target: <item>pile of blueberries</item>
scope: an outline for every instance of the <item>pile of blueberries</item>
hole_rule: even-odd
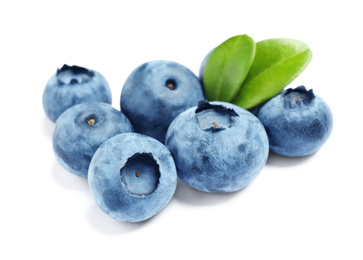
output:
[[[43,107],[47,116],[56,123],[52,139],[54,154],[61,165],[70,172],[87,179],[92,194],[100,208],[113,219],[129,222],[139,222],[150,218],[159,212],[168,204],[175,192],[178,177],[193,188],[206,192],[221,193],[234,192],[242,189],[255,179],[266,163],[269,153],[269,149],[278,154],[290,157],[301,157],[313,154],[326,142],[332,129],[332,115],[328,105],[311,91],[302,86],[292,89],[283,90],[280,94],[249,111],[230,103],[206,100],[203,89],[202,80],[186,67],[175,62],[163,60],[158,60],[145,63],[136,68],[127,79],[122,89],[119,110],[112,107],[111,90],[106,80],[99,72],[78,66],[63,65],[48,81],[43,94]],[[200,71],[203,72],[203,63]]]

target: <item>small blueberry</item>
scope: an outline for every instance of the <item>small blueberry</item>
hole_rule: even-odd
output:
[[[269,137],[270,149],[274,152],[278,154],[290,157],[304,157],[316,153],[323,145],[327,140],[332,130],[333,124],[333,119],[331,111],[327,104],[319,97],[315,95],[312,90],[307,90],[304,86],[300,86],[294,89],[291,88],[283,91],[279,94],[265,103],[256,110],[256,115],[260,120],[264,126]]]
[[[53,135],[53,148],[56,158],[65,169],[81,177],[87,177],[88,168],[92,157],[96,150],[104,141],[117,134],[128,132],[133,132],[133,127],[125,115],[108,104],[99,102],[85,103],[76,105],[66,110],[57,120]]]
[[[130,120],[134,127],[136,132],[150,136],[155,138],[161,142],[164,142],[166,132],[169,125],[176,116],[188,108],[197,105],[199,101],[205,99],[202,87],[197,77],[192,71],[182,65],[175,62],[163,60],[158,60],[145,63],[135,69],[127,79],[122,89],[120,105],[122,111]]]
[[[88,102],[103,102],[111,104],[112,100],[111,91],[108,83],[104,77],[99,72],[78,66],[73,66],[63,65],[62,69],[57,69],[57,72],[51,77],[47,83],[43,93],[43,107],[46,114],[53,122],[56,122],[57,118],[67,109],[77,104]]]
[[[169,202],[175,193],[177,181],[177,175],[174,161],[168,149],[161,143],[155,139],[147,136],[135,133],[125,133],[114,136],[101,145],[94,155],[89,168],[88,179],[90,189],[97,203],[102,210],[111,217],[117,220],[128,222],[140,222],[150,218],[162,210]]]

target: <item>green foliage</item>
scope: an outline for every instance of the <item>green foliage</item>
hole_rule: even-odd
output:
[[[230,102],[237,93],[246,77],[254,58],[255,52],[255,43],[252,38],[246,35],[238,35],[227,40],[217,47],[214,50],[209,57],[204,70],[203,79],[203,84],[205,91],[208,100],[216,100]]]
[[[299,75],[306,67],[309,63],[312,57],[312,53],[307,45],[299,41],[288,39],[269,39],[257,43],[256,48],[256,55],[248,75],[238,93],[232,102],[235,104],[247,109],[251,108],[273,97],[278,94]]]
[[[203,83],[205,92],[208,100],[216,100],[230,102],[247,109],[251,108],[271,98],[279,93],[299,75],[306,67],[312,58],[312,54],[308,46],[300,41],[289,39],[280,38],[261,41],[256,44],[251,37],[244,35],[240,35],[230,38],[217,47],[211,54],[207,61],[203,76]]]

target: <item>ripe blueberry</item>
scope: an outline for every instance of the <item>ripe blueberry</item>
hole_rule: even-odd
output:
[[[76,105],[68,109],[61,115],[57,121],[53,135],[53,148],[56,158],[64,168],[73,173],[82,177],[87,177],[89,164],[93,155],[99,146],[105,141],[114,135],[126,132],[133,132],[133,128],[131,124],[124,114],[106,103],[97,102],[95,103],[84,103]]]
[[[189,108],[197,105],[199,101],[205,99],[202,87],[197,77],[192,71],[182,65],[175,62],[162,60],[158,60],[145,63],[135,69],[127,79],[122,89],[120,105],[122,111],[130,120],[134,127],[136,132],[153,137],[163,143],[167,129],[172,120],[180,113]]]
[[[176,189],[177,179],[175,164],[169,150],[161,143],[155,139],[147,136],[135,133],[125,133],[114,136],[101,145],[94,155],[89,168],[88,180],[90,189],[99,207],[107,214],[114,219],[129,222],[139,222],[150,218],[162,210],[170,201]]]
[[[74,105],[86,102],[103,102],[111,104],[112,99],[110,88],[106,80],[99,72],[81,67],[77,66],[62,65],[64,66],[56,72],[48,81],[43,93],[43,107],[46,114],[54,123],[60,115],[66,110]]]
[[[312,90],[306,90],[305,86],[300,86],[294,89],[291,88],[283,91],[279,94],[264,104],[256,111],[256,115],[260,120],[264,126],[268,135],[271,150],[278,154],[290,157],[301,157],[311,155],[318,151],[327,140],[332,130],[333,124],[333,119],[331,111],[327,104],[319,97],[314,95]]]
[[[265,131],[259,120],[251,113],[244,109],[230,103],[213,101],[209,103],[201,101],[198,106],[189,109],[179,115],[170,125],[166,137],[166,145],[172,153],[176,164],[178,175],[183,181],[192,187],[203,191],[223,193],[237,191],[247,186],[259,173],[265,164],[268,156],[268,139]]]

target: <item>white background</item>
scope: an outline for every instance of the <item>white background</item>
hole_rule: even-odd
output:
[[[0,259],[280,259],[363,259],[363,207],[362,74],[362,29],[363,19],[359,1],[196,1],[33,1],[0,1],[0,118],[1,122],[0,235]],[[113,94],[113,106],[118,109],[121,89],[129,73],[137,66],[149,60],[166,59],[181,63],[197,74],[202,60],[211,49],[228,38],[239,34],[247,34],[258,41],[270,38],[290,38],[306,42],[313,52],[313,58],[309,66],[290,86],[295,87],[303,84],[325,100],[331,107],[334,117],[334,128],[330,139],[318,153],[307,158],[293,159],[272,155],[256,180],[244,190],[231,194],[209,194],[198,192],[179,182],[175,196],[163,211],[148,221],[137,224],[118,222],[110,218],[99,209],[92,197],[86,180],[65,171],[57,162],[53,154],[51,138],[54,125],[44,114],[41,100],[45,84],[55,71],[64,64],[84,66],[101,72],[109,81]]]

